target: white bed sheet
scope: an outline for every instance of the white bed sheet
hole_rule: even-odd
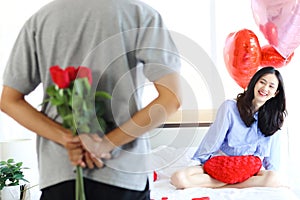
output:
[[[265,188],[259,187],[240,189],[221,189],[199,188],[192,188],[181,190],[177,190],[170,184],[168,179],[163,179],[157,181],[153,183],[151,193],[151,200],[160,200],[164,197],[166,197],[170,200],[191,200],[194,198],[208,197],[212,200],[299,200],[297,197],[290,189],[282,187],[283,188]]]
[[[185,148],[174,148],[165,146],[161,146],[153,150],[152,163],[153,168],[157,174],[158,179],[150,184],[151,190],[151,200],[160,200],[164,197],[166,197],[170,200],[191,200],[194,198],[208,197],[212,200],[300,200],[291,189],[284,187],[277,188],[257,187],[241,189],[231,188],[221,189],[199,188],[191,188],[182,190],[178,190],[172,185],[170,183],[169,179],[172,173],[181,168],[192,165],[196,164],[195,162],[191,161],[191,157],[195,151],[195,147]]]

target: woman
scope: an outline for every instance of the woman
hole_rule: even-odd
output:
[[[192,166],[178,171],[173,174],[171,178],[171,182],[176,188],[180,189],[194,187],[222,188],[227,187],[243,188],[248,187],[276,187],[280,186],[280,181],[275,171],[278,170],[279,160],[278,138],[275,133],[282,127],[286,113],[286,107],[285,94],[282,76],[277,70],[272,67],[264,67],[255,73],[248,85],[247,90],[242,93],[238,94],[236,101],[232,100],[227,100],[220,106],[214,122],[209,129],[192,159],[200,161],[201,166]],[[217,180],[205,173],[202,165],[209,159],[214,156],[224,154],[229,156],[252,155],[257,156],[261,159],[263,168],[257,174],[242,182],[233,184],[228,184]]]

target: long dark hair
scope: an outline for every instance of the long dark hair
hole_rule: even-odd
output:
[[[253,116],[255,111],[251,101],[254,99],[254,88],[259,79],[266,74],[275,74],[279,82],[277,90],[277,94],[272,98],[265,102],[265,104],[259,108],[258,117],[258,126],[261,132],[266,136],[270,136],[274,134],[278,130],[282,127],[286,113],[286,100],[285,96],[284,85],[282,77],[278,70],[277,70],[272,67],[263,67],[254,74],[249,83],[247,88],[244,92],[237,95],[237,106],[241,117],[247,127],[251,126],[251,125],[255,120]]]

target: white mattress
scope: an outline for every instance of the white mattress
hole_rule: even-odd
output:
[[[194,198],[208,197],[212,200],[300,200],[294,193],[292,190],[286,187],[275,188],[259,187],[240,189],[231,188],[221,189],[199,188],[192,188],[181,190],[177,190],[174,186],[170,184],[169,179],[172,173],[181,168],[191,165],[197,164],[190,159],[195,150],[194,147],[182,149],[183,148],[174,148],[163,146],[161,146],[153,150],[152,163],[153,170],[157,173],[158,179],[151,183],[151,200],[160,200],[164,197],[166,197],[170,200],[191,200]]]
[[[200,188],[196,188],[181,190],[176,190],[169,182],[169,178],[161,178],[153,183],[152,182],[151,197],[152,200],[160,200],[164,197],[168,197],[168,200],[192,200],[192,198],[198,198],[207,196],[212,200],[299,200],[291,190],[287,188],[258,188],[236,189],[214,189]],[[30,194],[32,200],[37,200],[40,196],[40,192],[36,186],[34,189],[31,189]]]
[[[208,197],[212,200],[299,200],[291,190],[287,188],[281,187],[283,188],[273,188],[259,187],[240,189],[221,189],[199,188],[192,188],[181,190],[177,190],[171,185],[167,179],[162,179],[155,182],[152,186],[151,195],[151,199],[156,200],[160,200],[164,197],[168,197],[168,200],[192,200],[193,198]]]

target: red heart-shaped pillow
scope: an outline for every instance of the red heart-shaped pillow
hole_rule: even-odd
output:
[[[262,164],[262,163],[259,157],[250,155],[245,155],[247,156],[217,156],[213,157],[204,163],[203,170],[213,178],[225,183],[232,184],[238,183],[246,180],[252,176],[258,173],[261,168]]]

